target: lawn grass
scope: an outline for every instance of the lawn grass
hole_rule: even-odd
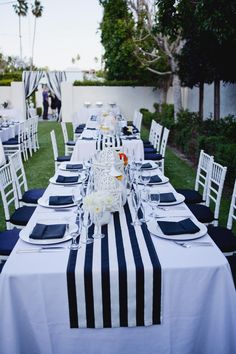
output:
[[[54,173],[54,162],[50,136],[50,131],[54,129],[56,134],[57,142],[59,151],[59,155],[64,155],[64,145],[61,127],[58,122],[39,122],[39,138],[40,150],[34,154],[28,161],[24,163],[28,184],[28,188],[47,187],[50,177],[52,177]],[[194,188],[196,170],[174,153],[172,149],[168,148],[167,151],[165,161],[165,174],[169,177],[170,181],[175,188]],[[229,194],[233,191],[225,189],[222,200],[220,214],[220,224],[226,225],[231,195]],[[1,203],[0,208],[0,228],[2,231],[5,227],[3,208]],[[69,135],[69,139],[72,139],[72,125],[70,122],[67,126]],[[142,131],[142,137],[147,138],[148,136],[148,131],[144,128]]]

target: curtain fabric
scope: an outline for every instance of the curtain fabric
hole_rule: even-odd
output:
[[[66,81],[66,73],[64,72],[59,72],[56,71],[52,72],[47,72],[45,73],[45,77],[46,77],[49,89],[57,96],[58,100],[62,101],[61,100],[61,83],[64,81]],[[62,114],[60,109],[58,120],[59,121],[63,120],[62,119]]]
[[[27,99],[32,94],[39,84],[40,81],[44,73],[43,71],[23,71],[22,79],[24,83],[25,93],[25,98]]]

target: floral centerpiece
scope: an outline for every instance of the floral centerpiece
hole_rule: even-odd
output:
[[[103,218],[101,224],[104,224],[109,223],[111,212],[116,201],[116,200],[115,196],[111,193],[107,191],[95,191],[97,192],[93,192],[85,197],[83,201],[85,210],[87,210],[92,216],[93,217],[102,212],[103,212]]]

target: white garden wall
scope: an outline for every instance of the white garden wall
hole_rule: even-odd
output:
[[[24,91],[24,87],[23,82],[13,82],[12,81],[11,86],[0,86],[0,104],[1,104],[5,101],[9,101],[10,103],[10,108],[12,108],[16,113],[17,117],[13,117],[19,120],[24,120],[26,116],[25,98]]]

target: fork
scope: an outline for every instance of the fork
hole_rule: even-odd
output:
[[[212,246],[214,245],[210,242],[192,241],[194,242],[183,242],[175,241],[173,242],[180,246],[186,248],[190,248],[194,246],[195,246],[199,247],[204,246],[210,247],[208,246]]]

